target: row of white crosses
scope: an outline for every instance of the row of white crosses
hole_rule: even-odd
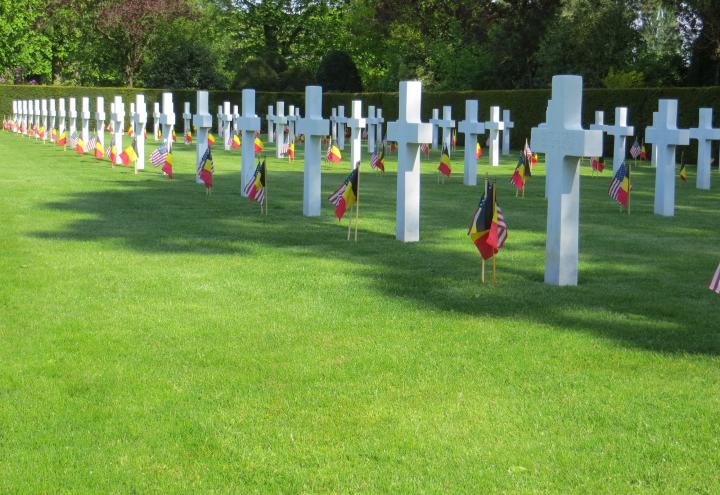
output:
[[[590,125],[590,130],[594,130],[609,134],[614,137],[613,154],[613,174],[617,171],[624,161],[626,154],[626,138],[634,135],[634,126],[627,126],[627,120],[628,110],[624,107],[617,107],[615,110],[615,125],[609,125],[604,123],[604,111],[595,111],[595,123]],[[599,155],[603,154],[602,147]]]
[[[489,135],[488,140],[489,144],[488,157],[490,165],[495,167],[499,166],[499,158],[501,149],[500,138],[500,132],[503,131],[503,149],[508,148],[503,154],[509,154],[509,129],[515,126],[510,119],[510,110],[503,111],[503,120],[500,119],[500,106],[490,106],[490,120],[481,123],[477,121],[477,105],[475,105],[474,116],[468,116],[468,102],[477,100],[467,100],[466,105],[466,124],[457,128],[460,132],[465,134],[465,164],[476,170],[476,160],[468,157],[468,149],[474,158],[475,154],[475,145],[478,135],[482,135],[487,131]],[[451,154],[452,150],[451,142],[452,136],[452,131],[455,127],[455,122],[452,118],[452,106],[443,106],[443,119],[438,118],[439,113],[438,109],[433,109],[430,121],[432,128],[432,141],[431,145],[433,149],[437,149],[439,129],[442,129],[441,145]],[[465,183],[469,185],[475,185],[476,179],[472,182],[468,182],[466,167],[466,176]],[[466,132],[472,128],[472,133]],[[477,126],[482,123],[482,127]]]

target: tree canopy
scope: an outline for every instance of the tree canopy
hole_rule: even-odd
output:
[[[547,87],[554,73],[575,73],[584,76],[587,86],[720,85],[720,10],[713,0],[164,0],[0,0],[0,81],[8,82],[227,89],[252,86],[260,90],[297,90],[313,82],[339,91],[395,91],[400,79],[421,79],[427,89],[445,90]]]

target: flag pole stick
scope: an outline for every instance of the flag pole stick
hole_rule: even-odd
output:
[[[354,239],[356,243],[358,239],[359,210],[360,196],[359,194],[360,174],[360,161],[357,164],[357,182],[356,203],[356,207],[355,230]]]
[[[485,271],[486,264],[485,260],[481,255],[481,281],[484,285],[485,281]],[[484,195],[487,195],[488,183],[489,182],[488,178],[488,174],[486,173],[484,181]]]

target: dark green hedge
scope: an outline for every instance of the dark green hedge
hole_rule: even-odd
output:
[[[645,127],[650,124],[660,98],[673,98],[679,100],[679,126],[686,128],[697,125],[699,107],[720,108],[720,87],[705,87],[701,88],[652,88],[615,90],[609,89],[589,89],[584,92],[583,109],[583,122],[585,127],[594,121],[594,111],[604,109],[606,123],[614,123],[614,107],[627,105],[630,124],[635,126],[636,135],[643,137]],[[453,118],[458,121],[464,118],[465,99],[475,99],[479,101],[480,115],[483,119],[488,117],[490,105],[496,105],[511,109],[515,127],[511,135],[512,147],[516,149],[522,146],[532,127],[544,120],[547,102],[550,96],[550,90],[494,90],[490,91],[428,92],[423,93],[422,114],[424,119],[429,119],[433,108],[451,105],[453,109]],[[109,103],[116,94],[122,96],[126,104],[138,93],[144,93],[150,115],[153,103],[161,98],[162,89],[97,88],[56,86],[0,85],[0,113],[9,114],[12,110],[12,99],[91,96],[91,112],[94,113],[94,97],[101,95],[106,98],[106,112],[109,112]],[[323,113],[329,115],[331,106],[344,105],[348,114],[352,99],[363,99],[365,110],[369,104],[381,107],[386,120],[396,120],[398,111],[398,93],[325,93],[323,99]],[[304,106],[304,92],[258,92],[256,104],[257,114],[265,117],[267,106],[279,100],[285,101],[287,110],[289,104]],[[210,109],[214,116],[218,105],[228,100],[236,104],[241,103],[241,91],[210,91]],[[195,109],[196,90],[173,90],[176,116],[180,120],[184,101],[190,101],[193,113]],[[688,149],[688,162],[694,163],[696,148],[694,141]],[[605,146],[606,154],[611,154],[612,141],[608,138]],[[462,144],[462,134],[458,137]]]

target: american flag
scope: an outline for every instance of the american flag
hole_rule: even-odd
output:
[[[110,159],[112,151],[112,149],[114,145],[114,136],[111,140],[110,144],[107,147],[105,151],[105,156],[109,159]]]
[[[641,147],[636,138],[633,144],[630,149],[630,154],[635,161],[640,155],[641,153]]]
[[[497,218],[497,226],[498,238],[497,249],[503,248],[504,243],[507,238],[507,227],[502,210],[496,202]]]
[[[376,168],[380,169],[383,173],[385,172],[384,165],[385,143],[383,142],[380,152],[378,152],[377,144],[372,155],[370,161],[371,168]]]
[[[88,141],[87,145],[86,146],[86,151],[91,152],[89,151],[94,151],[96,145],[97,139],[95,136],[92,136]]]
[[[328,198],[331,203],[336,206],[340,203],[340,201],[343,197],[343,195],[348,186],[355,180],[355,175],[356,177],[359,169],[354,169],[345,179],[338,189]]]
[[[76,133],[74,131],[71,135],[70,139],[70,143],[69,145],[71,149],[77,148],[78,140]]]
[[[533,154],[529,145],[527,141],[527,139],[524,148],[524,154],[528,160],[528,161],[532,160],[533,156]]]
[[[163,164],[168,154],[168,146],[164,143],[152,152],[149,158],[152,164],[156,167]]]
[[[719,264],[708,286],[709,289],[718,294],[720,294],[720,266]]]
[[[629,175],[627,171],[625,163],[623,163],[618,169],[611,183],[608,193],[611,198],[624,206],[626,206],[627,197],[626,192],[622,190],[622,186],[625,179],[626,175]]]
[[[288,153],[289,148],[289,144],[287,143],[283,143],[280,147],[280,154],[283,155],[287,155]]]

